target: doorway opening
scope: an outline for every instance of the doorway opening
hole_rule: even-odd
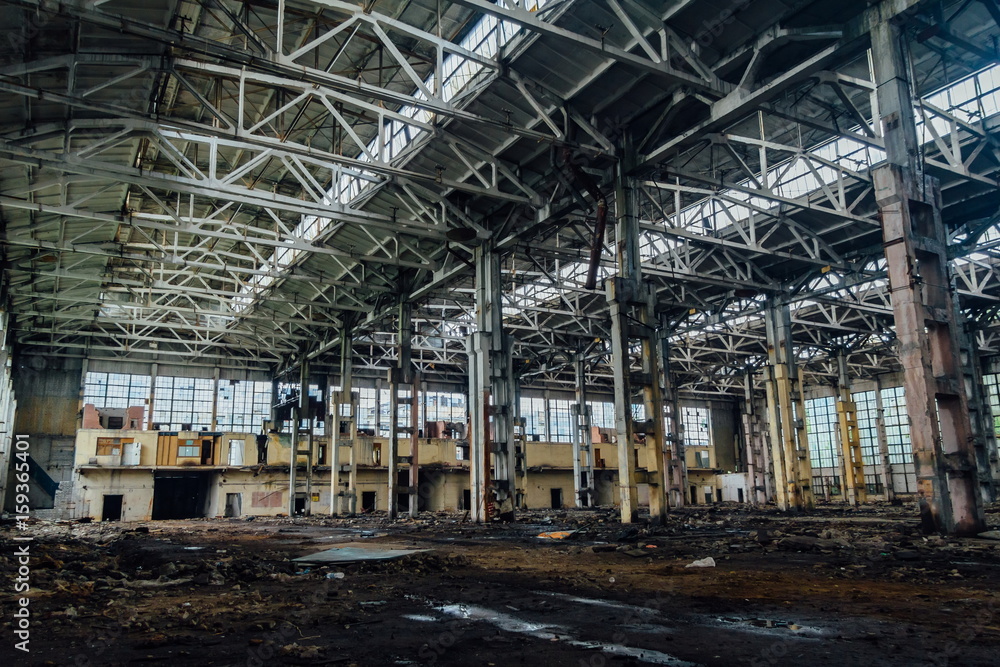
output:
[[[213,473],[201,472],[156,472],[154,476],[154,495],[152,513],[152,520],[199,518],[206,517],[209,483]]]
[[[550,488],[551,500],[551,509],[563,509],[563,492],[561,488]]]
[[[376,503],[377,495],[375,491],[364,491],[362,494],[362,512],[370,512],[376,510]]]
[[[122,517],[123,503],[123,495],[103,495],[102,521],[121,521]]]

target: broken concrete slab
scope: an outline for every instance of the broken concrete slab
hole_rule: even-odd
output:
[[[378,561],[394,559],[418,553],[429,551],[429,549],[385,549],[354,547],[343,547],[339,548],[333,548],[309,555],[293,559],[293,562],[307,564],[342,563],[348,563],[366,561]]]

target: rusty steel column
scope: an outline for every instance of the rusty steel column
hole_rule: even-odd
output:
[[[871,30],[872,50],[887,162],[872,171],[876,200],[880,209],[899,355],[903,371],[917,481],[917,495],[924,532],[972,535],[985,530],[967,397],[959,351],[959,333],[947,247],[947,237],[941,217],[940,189],[937,181],[924,175],[919,158],[908,55],[899,25],[884,21]]]

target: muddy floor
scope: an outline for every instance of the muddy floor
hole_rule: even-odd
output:
[[[472,525],[459,514],[435,514],[391,523],[378,514],[354,518],[251,518],[117,524],[36,522],[28,527],[32,542],[30,654],[15,651],[13,626],[16,532],[13,525],[2,526],[0,567],[4,603],[1,665],[534,665],[557,666],[646,665],[792,665],[829,666],[907,665],[1000,665],[1000,540],[946,539],[921,535],[913,507],[821,508],[805,516],[721,506],[673,511],[665,526],[621,525],[612,510],[530,512],[513,525]],[[321,565],[294,562],[295,558],[346,545],[367,554],[395,548],[424,550],[395,560]],[[1000,519],[994,506],[988,518],[995,529]]]

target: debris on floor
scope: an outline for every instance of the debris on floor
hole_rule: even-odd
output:
[[[68,649],[74,661],[95,664],[168,663],[175,667],[242,664],[484,664],[544,664],[554,667],[584,664],[750,664],[779,644],[799,661],[820,667],[864,663],[875,649],[891,665],[923,664],[929,655],[943,655],[957,632],[974,630],[976,639],[963,645],[962,665],[993,667],[1000,642],[995,622],[967,621],[988,618],[1000,601],[1000,540],[923,535],[913,507],[873,504],[858,508],[822,504],[808,514],[784,514],[774,509],[729,505],[675,509],[661,525],[644,521],[622,526],[614,508],[521,513],[516,524],[472,525],[456,513],[428,513],[413,521],[391,521],[382,513],[338,520],[326,517],[164,521],[137,523],[32,521],[31,602],[34,622],[45,631],[33,636],[32,657],[39,664],[64,664]],[[13,522],[0,523],[0,585],[14,586]],[[986,512],[993,532],[1000,532],[1000,504]],[[539,538],[541,524],[552,534],[567,533],[565,539]],[[461,610],[489,610],[490,618]],[[714,562],[714,567],[688,567],[700,562]],[[0,621],[9,633],[11,619]]]

